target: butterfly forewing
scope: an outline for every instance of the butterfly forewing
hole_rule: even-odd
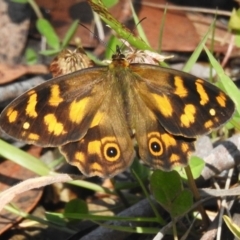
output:
[[[134,82],[139,93],[144,102],[154,113],[157,117],[161,125],[171,134],[194,138],[198,136],[209,132],[214,129],[219,127],[227,121],[232,115],[235,109],[235,106],[232,100],[222,91],[213,85],[206,81],[195,77],[189,74],[171,69],[163,68],[150,65],[143,65],[135,64],[130,66],[131,70],[138,76],[138,80]]]
[[[78,140],[85,135],[96,113],[104,98],[107,89],[106,82],[103,76],[107,74],[107,68],[94,68],[80,71],[53,79],[30,90],[15,100],[2,112],[0,120],[0,126],[7,134],[25,142],[32,143],[43,146],[58,146],[69,142]]]

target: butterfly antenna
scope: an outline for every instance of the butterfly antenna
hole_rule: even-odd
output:
[[[109,47],[105,41],[98,37],[100,36],[97,35],[93,32],[87,27],[84,25],[80,23],[78,24],[80,25],[89,31],[95,38],[99,40],[99,41],[105,48]],[[119,47],[119,45],[117,50],[116,50],[117,53],[121,52]],[[115,50],[114,50],[110,48],[112,51],[113,52],[115,52]]]
[[[98,39],[106,48],[106,43],[103,41],[105,40],[103,40],[100,38],[98,38],[100,37],[93,32],[87,27],[84,25],[80,23],[78,24],[80,25],[91,33],[94,37],[94,38]]]
[[[146,17],[142,18],[136,25],[136,27],[142,22],[146,19],[148,18]]]
[[[141,19],[135,26],[132,32],[128,34],[130,35],[125,39],[127,40],[124,40],[122,44],[119,48],[117,52],[120,51],[121,51],[122,48],[123,50],[123,46],[127,46],[127,47],[131,48],[128,43],[128,39],[129,39],[131,35],[133,35],[134,32],[137,26],[146,19],[148,18],[146,17],[145,17]],[[127,45],[126,43],[127,41]]]

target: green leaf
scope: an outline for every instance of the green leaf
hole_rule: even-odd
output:
[[[171,212],[171,208],[173,200],[179,195],[182,190],[182,186],[180,177],[178,173],[176,171],[166,172],[159,170],[155,170],[152,175],[150,179],[150,181],[151,189],[155,198],[167,211]]]
[[[110,8],[117,4],[119,1],[117,0],[102,0],[103,4],[108,8]]]
[[[171,215],[172,217],[176,217],[181,215],[185,213],[192,206],[193,202],[193,198],[192,194],[188,189],[184,189],[174,200],[171,207]]]
[[[76,214],[74,213],[83,214],[87,214],[89,213],[87,204],[86,203],[86,202],[80,199],[74,199],[70,201],[66,204],[64,211],[64,214]]]
[[[46,39],[48,45],[54,49],[59,49],[60,47],[60,42],[58,37],[54,29],[48,20],[47,20],[43,18],[39,18],[38,20],[37,18],[36,26],[40,34],[44,36]]]
[[[234,235],[236,237],[238,238],[236,239],[240,239],[240,227],[233,222],[228,216],[224,215],[223,218],[226,224],[230,230]]]
[[[233,10],[228,23],[228,26],[230,30],[239,31],[240,31],[240,9],[236,10],[237,9],[233,9]]]
[[[57,54],[62,50],[60,49],[51,49],[47,50],[41,51],[38,53],[45,56],[53,56]]]
[[[181,181],[179,174],[175,171],[168,172],[164,172],[160,170],[155,170],[157,171],[154,171],[150,179],[150,181],[151,189],[156,200],[169,212],[172,217],[175,217],[180,215],[184,213],[192,206],[193,202],[193,198],[191,192],[188,190],[183,190],[182,184]]]
[[[25,59],[25,61],[28,62],[26,63],[30,65],[32,64],[36,64],[38,59],[37,54],[35,50],[31,48],[27,48],[24,55]]]
[[[66,33],[62,42],[62,49],[63,49],[68,45],[75,33],[79,25],[79,21],[77,20],[75,20],[71,25],[67,31],[67,33]]]
[[[196,156],[191,156],[190,160],[189,161],[189,166],[190,168],[194,179],[198,178],[200,176],[205,165],[205,164],[204,160]],[[178,167],[174,169],[179,172],[179,173],[182,179],[187,180],[187,176],[185,171],[184,170],[183,172],[181,167]]]

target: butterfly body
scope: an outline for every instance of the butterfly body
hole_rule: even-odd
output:
[[[97,175],[103,177],[113,176],[130,166],[135,155],[134,144],[134,138],[138,144],[139,154],[144,162],[154,168],[159,168],[170,171],[175,165],[186,165],[189,155],[194,149],[194,141],[198,135],[205,134],[225,123],[232,115],[234,111],[234,104],[228,96],[216,87],[203,80],[179,71],[146,64],[130,64],[121,53],[117,53],[108,67],[95,67],[82,70],[50,80],[45,83],[30,90],[12,102],[2,113],[0,119],[0,126],[7,134],[25,142],[45,146],[57,146],[69,162],[75,165],[86,175],[90,176]]]

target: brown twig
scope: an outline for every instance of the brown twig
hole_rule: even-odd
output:
[[[0,193],[0,211],[2,210],[5,205],[12,201],[14,197],[20,194],[29,190],[42,187],[53,183],[66,182],[78,179],[80,179],[80,176],[71,175],[65,174],[56,174],[49,176],[45,176],[27,179],[8,189]]]
[[[227,11],[220,10],[216,9],[214,10],[206,8],[192,7],[184,7],[169,5],[169,3],[166,7],[166,4],[162,4],[146,2],[141,2],[141,5],[152,7],[156,8],[163,9],[167,8],[169,10],[173,10],[184,11],[193,12],[204,13],[216,15],[216,13],[219,17],[219,15],[226,16],[231,16],[231,12]]]

